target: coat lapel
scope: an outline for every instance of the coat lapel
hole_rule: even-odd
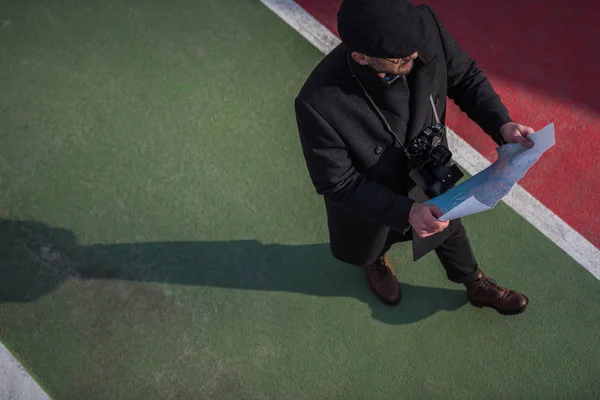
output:
[[[410,100],[410,117],[407,129],[407,141],[413,139],[426,126],[432,124],[434,120],[430,98],[431,94],[436,95],[436,93],[431,93],[433,79],[435,75],[437,64],[437,55],[429,53],[425,50],[419,54],[418,62],[413,71],[409,76]],[[413,254],[414,261],[418,260],[428,253],[431,249],[435,248],[445,241],[453,230],[448,228],[442,232],[426,238],[419,238],[414,231],[412,236]],[[419,188],[415,187],[408,196],[418,202],[423,202],[429,199]],[[455,223],[451,222],[452,228],[454,229]]]
[[[430,125],[433,115],[429,97],[431,93],[430,89],[435,75],[437,62],[437,55],[425,54],[419,54],[418,62],[413,73],[408,75],[408,80],[410,91],[410,117],[407,132],[407,140],[411,140],[423,129],[424,125]]]

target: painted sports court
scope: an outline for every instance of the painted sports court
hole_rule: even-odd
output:
[[[0,2],[0,341],[46,394],[24,384],[17,366],[4,355],[0,367],[0,399],[222,399],[595,399],[599,397],[600,349],[597,338],[600,321],[600,236],[598,144],[599,31],[594,28],[600,8],[595,2],[428,0],[466,51],[478,61],[507,105],[514,119],[538,129],[554,121],[557,142],[528,173],[504,204],[463,220],[482,268],[501,284],[525,292],[532,302],[525,314],[509,317],[468,305],[463,288],[447,281],[434,253],[413,264],[408,246],[393,247],[390,257],[402,285],[403,301],[396,307],[385,306],[369,289],[362,270],[338,262],[330,255],[323,207],[308,178],[297,136],[293,100],[306,77],[336,40],[334,21],[340,0],[274,0],[68,1],[60,2]],[[454,108],[448,118],[461,167],[474,174],[494,160],[494,143]]]

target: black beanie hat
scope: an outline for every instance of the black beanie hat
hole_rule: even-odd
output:
[[[356,51],[369,56],[385,58],[401,58],[409,56],[419,49],[425,37],[425,26],[420,10],[406,0],[344,0],[337,15],[337,26],[341,39],[351,51]]]

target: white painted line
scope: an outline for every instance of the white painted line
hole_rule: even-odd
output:
[[[546,236],[582,266],[600,280],[600,250],[539,201],[517,183],[503,201]],[[450,147],[455,159],[469,174],[473,175],[488,167],[491,163],[482,155],[450,129],[448,129],[448,138]]]
[[[326,54],[335,48],[340,43],[340,39],[302,8],[293,1],[289,0],[262,0],[260,1],[276,14],[322,52]]]
[[[595,277],[600,280],[600,250],[554,213],[545,206],[519,185],[515,185],[508,196],[503,199],[505,203],[545,235]],[[260,0],[264,4],[322,52],[326,54],[336,47],[340,42],[339,38],[292,0]],[[482,155],[450,129],[448,129],[448,135],[449,143],[455,159],[469,174],[473,175],[488,167],[491,163]]]
[[[0,400],[50,400],[48,396],[29,375],[18,362],[4,346],[0,343]]]

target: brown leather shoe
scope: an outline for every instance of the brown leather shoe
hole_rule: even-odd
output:
[[[384,255],[375,262],[366,267],[367,277],[371,288],[378,297],[384,302],[391,305],[395,305],[400,301],[401,295],[399,283],[386,255]]]
[[[495,309],[500,313],[506,315],[512,315],[521,313],[528,307],[529,299],[524,295],[506,288],[499,287],[495,281],[488,277],[480,270],[475,279],[469,283],[465,283],[468,298],[472,305],[479,307],[490,307]]]

